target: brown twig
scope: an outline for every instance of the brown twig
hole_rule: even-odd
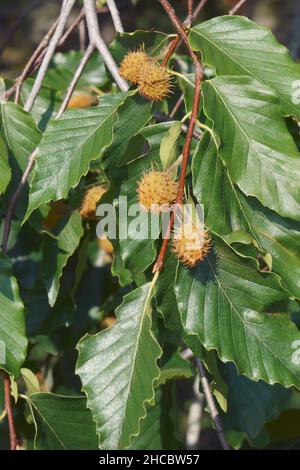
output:
[[[158,0],[168,15],[170,19],[187,48],[195,67],[195,89],[191,117],[189,123],[185,142],[182,153],[182,163],[179,181],[179,188],[175,207],[182,206],[184,192],[185,180],[192,139],[198,116],[200,103],[202,78],[203,78],[202,66],[197,56],[190,46],[186,32],[183,25],[178,18],[173,8],[167,0]],[[168,228],[163,241],[160,252],[154,265],[153,272],[161,271],[163,269],[164,259],[175,218],[175,211],[172,211]]]
[[[201,0],[194,12],[195,13],[192,12],[193,6],[193,1],[188,0],[188,15],[185,21],[184,22],[184,26],[186,27],[190,27],[191,25],[195,20],[198,16],[208,0]],[[171,57],[181,42],[181,36],[178,34],[176,37],[171,43],[164,59],[161,65],[166,66]]]
[[[193,23],[197,18],[208,1],[209,0],[201,0],[198,5],[195,9],[192,16],[193,16]]]
[[[45,35],[36,49],[26,64],[20,76],[16,80],[15,84],[8,90],[4,93],[4,99],[8,98],[16,92],[15,101],[17,104],[19,101],[22,86],[27,77],[36,71],[40,65],[43,59],[50,40],[52,38],[53,34],[57,27],[58,19],[56,20]],[[78,16],[75,19],[61,38],[57,46],[61,48],[72,33],[84,18],[84,9],[82,9]]]
[[[229,15],[235,15],[238,11],[244,4],[248,0],[239,0],[235,6],[229,11]]]
[[[95,48],[94,44],[90,44],[86,50],[86,51],[80,62],[71,82],[68,88],[66,95],[62,104],[57,114],[55,119],[59,119],[67,107],[71,97],[73,93],[77,83],[80,78],[85,67],[93,52]]]
[[[171,57],[181,42],[181,38],[180,35],[176,35],[178,36],[172,41],[170,45],[167,53],[162,63],[162,66],[166,66]],[[194,12],[190,17],[189,13],[188,16],[184,23],[185,27],[188,23],[190,27],[194,21],[195,21],[207,2],[209,0],[201,0],[197,6]],[[184,94],[182,93],[175,104],[170,114],[170,117],[174,117],[180,108],[184,100]],[[189,10],[191,6],[189,3],[188,7],[188,11]]]
[[[58,21],[57,19],[50,28],[28,61],[25,66],[20,76],[16,79],[15,90],[16,93],[15,98],[15,103],[18,103],[20,95],[22,85],[24,81],[28,76],[30,74],[35,62],[48,45],[51,38],[57,26]]]
[[[6,253],[8,248],[8,242],[13,214],[16,206],[17,201],[24,188],[32,169],[34,164],[37,152],[37,148],[30,156],[28,161],[27,166],[22,176],[22,178],[17,188],[10,201],[6,214],[4,222],[4,226],[2,244],[2,248],[4,253]],[[58,119],[66,109],[73,92],[80,77],[86,65],[94,50],[94,45],[89,45],[78,67],[70,84],[63,102],[57,114],[55,119]]]
[[[89,35],[90,42],[95,45],[99,52],[105,64],[121,91],[127,91],[129,87],[128,83],[120,76],[118,67],[100,32],[95,4],[93,0],[84,0],[84,5],[86,17],[87,27]]]
[[[161,65],[164,67],[165,67],[181,41],[181,39],[179,35],[177,35],[175,39],[173,39],[169,47],[167,52]]]
[[[193,0],[187,0],[187,3],[188,15],[191,16],[193,15]]]
[[[207,375],[206,370],[201,360],[197,357],[195,357],[196,364],[199,372],[201,384],[202,384],[203,391],[212,419],[214,423],[217,434],[223,450],[231,450],[226,440],[224,432],[223,424],[220,418],[210,386]]]
[[[86,20],[82,19],[79,25],[78,32],[79,40],[79,44],[80,50],[83,54],[86,48],[86,26],[85,21]]]
[[[58,47],[61,47],[66,41],[69,37],[80,24],[83,19],[85,15],[85,12],[83,7],[80,12],[61,38],[58,44]]]
[[[17,444],[17,439],[14,422],[14,415],[11,400],[10,384],[10,380],[9,375],[5,371],[1,371],[4,387],[4,395],[5,409],[7,416],[8,423],[9,429],[10,445],[10,449],[12,450],[16,450]]]
[[[179,110],[181,106],[184,101],[184,94],[180,94],[182,95],[179,97],[172,110],[170,113],[170,117],[172,118],[176,117],[175,116]]]
[[[57,27],[54,32],[44,56],[35,79],[34,83],[26,100],[24,107],[24,111],[30,112],[33,106],[37,96],[40,90],[49,65],[58,44],[63,34],[64,29],[72,9],[74,5],[76,0],[63,0],[58,22]]]
[[[7,247],[9,237],[12,219],[15,207],[20,194],[21,194],[34,164],[35,158],[37,152],[37,148],[30,156],[28,161],[27,166],[22,176],[22,178],[18,186],[11,199],[5,216],[3,233],[2,242],[2,249],[5,254],[7,252],[8,246]]]

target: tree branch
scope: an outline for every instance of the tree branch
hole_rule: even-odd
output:
[[[200,2],[193,13],[192,14],[193,2],[188,0],[188,15],[186,19],[183,24],[187,28],[191,26],[192,24],[196,19],[207,2],[209,0],[201,0]],[[163,61],[162,66],[166,66],[169,60],[181,42],[181,36],[178,34],[176,38],[172,41],[170,45],[167,53]]]
[[[3,233],[2,242],[2,249],[4,253],[8,253],[7,252],[8,247],[7,247],[10,231],[12,218],[13,216],[17,201],[28,179],[30,173],[32,169],[37,151],[37,148],[30,156],[25,170],[23,174],[20,182],[9,203],[7,211],[5,216]]]
[[[36,98],[40,90],[46,73],[50,62],[57,46],[62,36],[65,26],[76,0],[64,0],[59,18],[57,27],[51,39],[48,47],[39,70],[34,84],[28,97],[24,107],[24,111],[31,111],[34,104]]]
[[[248,0],[239,0],[237,4],[229,11],[229,15],[235,15],[238,11],[244,4]]]
[[[10,381],[9,374],[6,372],[2,370],[1,373],[3,381],[4,387],[4,395],[5,409],[7,416],[9,429],[10,445],[10,449],[12,450],[16,450],[17,444],[17,439],[14,422],[14,415],[11,400],[10,385]]]
[[[55,119],[59,119],[63,113],[66,109],[76,86],[77,82],[78,82],[87,63],[91,56],[94,51],[95,47],[93,44],[90,44],[87,49],[80,62],[72,80],[68,88],[66,95],[62,104],[57,114]]]
[[[197,56],[190,46],[186,32],[183,25],[178,18],[173,8],[167,0],[158,0],[168,15],[170,19],[187,48],[195,67],[195,88],[192,111],[188,127],[187,134],[182,153],[182,157],[183,157],[179,182],[179,188],[175,206],[181,206],[183,201],[185,182],[188,161],[190,153],[191,143],[197,120],[199,111],[201,92],[201,85],[203,77],[202,66]],[[165,255],[175,218],[175,213],[172,211],[169,225],[162,244],[161,249],[154,266],[153,272],[161,271],[163,268]]]
[[[124,32],[124,29],[121,20],[120,14],[116,5],[115,0],[107,0],[107,5],[110,11],[114,25],[115,29],[117,32],[122,33]]]
[[[127,82],[120,76],[118,68],[110,52],[101,35],[99,28],[96,10],[94,0],[84,0],[84,5],[86,16],[87,26],[89,34],[90,42],[96,46],[106,65],[120,89],[120,90],[125,91],[129,89]]]
[[[197,357],[195,357],[196,364],[198,369],[203,390],[204,395],[213,421],[223,450],[231,450],[225,438],[224,430],[223,428],[223,424],[220,418],[219,413],[217,409],[207,376],[206,370],[201,360]]]
[[[22,178],[18,186],[9,203],[5,218],[4,225],[2,244],[2,248],[4,253],[6,253],[8,248],[8,242],[13,214],[16,206],[17,201],[20,195],[21,194],[30,174],[34,164],[36,155],[38,150],[36,149],[30,156],[28,161],[27,166],[22,176]],[[70,99],[78,81],[86,65],[94,50],[95,46],[90,44],[85,53],[78,67],[70,84],[63,102],[57,114],[55,119],[59,119],[67,107]]]
[[[41,63],[44,57],[51,38],[54,32],[57,27],[58,18],[53,24],[45,35],[25,66],[20,76],[16,78],[16,83],[8,90],[4,93],[4,99],[9,98],[12,94],[16,92],[15,102],[18,103],[20,96],[20,94],[23,83],[28,76],[37,70]],[[72,33],[76,27],[80,24],[85,15],[84,9],[82,9],[80,13],[67,30],[58,43],[57,47],[61,47]]]

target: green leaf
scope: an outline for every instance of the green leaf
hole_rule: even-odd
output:
[[[276,275],[257,272],[257,261],[249,258],[239,258],[236,253],[217,237],[214,237],[214,248],[205,260],[192,270],[179,266],[175,288],[179,308],[186,333],[192,335],[197,335],[206,349],[216,349],[222,362],[234,361],[239,372],[256,381],[262,379],[271,384],[278,382],[286,387],[294,385],[300,388],[300,364],[298,351],[300,335],[296,327],[285,314],[271,313],[274,305],[279,302],[287,300],[287,295],[282,289]]]
[[[161,355],[161,349],[151,331],[151,302],[153,283],[139,287],[124,297],[123,304],[116,310],[118,321],[116,325],[94,336],[88,336],[82,339],[78,345],[79,356],[77,364],[77,372],[81,379],[84,391],[88,398],[88,406],[91,410],[100,436],[100,444],[102,449],[121,449],[129,445],[131,436],[139,434],[140,419],[146,416],[145,405],[153,400],[154,394],[153,387],[159,376],[157,361]]]
[[[161,166],[159,154],[160,145],[170,126],[170,122],[161,124],[149,126],[143,129],[142,135],[147,141],[150,148],[148,152],[120,169],[111,172],[111,180],[119,182],[116,186],[114,194],[114,201],[120,222],[120,226],[127,227],[127,239],[126,236],[126,229],[119,228],[121,236],[118,244],[114,244],[120,251],[120,255],[124,263],[124,267],[131,272],[135,282],[140,285],[146,282],[145,270],[154,262],[156,255],[156,250],[154,244],[159,235],[160,230],[159,221],[160,216],[157,214],[153,214],[142,211],[137,219],[138,214],[129,212],[130,208],[138,204],[137,190],[139,181],[142,179],[144,172],[151,170],[154,164]],[[118,203],[118,196],[126,198],[128,209],[129,217],[125,211],[125,204],[121,213]],[[153,223],[153,227],[158,227],[157,233],[151,233],[151,220]],[[135,230],[142,232],[140,238],[135,238]],[[137,210],[141,207],[135,206]]]
[[[36,433],[34,442],[36,450],[96,450],[98,447],[95,425],[90,412],[86,407],[86,399],[82,397],[74,397],[62,396],[49,393],[34,393],[27,400],[34,418]]]
[[[204,206],[206,223],[208,227],[229,241],[227,237],[242,231],[249,234],[264,251],[271,254],[273,270],[281,276],[285,287],[290,293],[300,298],[300,224],[289,219],[282,218],[272,211],[265,208],[253,198],[246,198],[233,184],[227,171],[218,155],[215,145],[207,132],[203,138],[193,158],[192,170],[193,174],[193,192],[198,201]],[[201,176],[205,174],[205,179]]]
[[[82,52],[76,51],[68,51],[70,52],[59,53],[55,54],[45,77],[43,84],[46,86],[56,90],[61,90],[63,91],[67,89],[83,56]],[[100,54],[96,51],[89,60],[77,84],[78,87],[86,86],[87,87],[93,86],[101,88],[107,84],[108,79],[103,61]]]
[[[131,33],[125,33],[117,36],[117,37],[110,46],[110,50],[115,60],[119,64],[123,58],[129,51],[133,51],[141,47],[142,47],[146,50],[147,54],[156,58],[161,52],[163,47],[167,47],[169,41],[169,37],[165,34],[160,32],[154,31],[144,31],[138,30]]]
[[[166,169],[176,161],[179,156],[178,144],[177,142],[179,137],[181,133],[181,128],[182,124],[179,122],[174,122],[167,133],[162,140],[160,148],[160,157],[163,169]]]
[[[23,171],[27,164],[29,156],[35,149],[39,143],[42,136],[41,132],[38,129],[31,114],[24,111],[20,106],[10,102],[0,102],[2,121],[3,130],[3,134],[7,144],[18,164],[19,168]]]
[[[226,427],[244,432],[252,439],[256,438],[262,430],[265,424],[280,415],[289,399],[292,391],[282,388],[279,384],[269,385],[262,381],[254,382],[243,376],[238,375],[233,364],[225,364],[222,369],[223,374],[228,386],[228,402],[229,404],[228,413],[224,418],[224,423]]]
[[[189,378],[194,375],[194,371],[190,361],[182,358],[180,354],[180,349],[178,348],[174,352],[174,346],[172,345],[165,344],[163,350],[164,348],[164,354],[162,358],[160,366],[161,374],[159,380],[159,384],[164,384],[168,381],[178,379]]]
[[[43,256],[42,265],[48,296],[50,307],[55,304],[59,291],[61,277],[68,260],[73,254],[78,246],[83,233],[82,221],[79,212],[75,211],[70,216],[64,223],[57,235],[57,239],[47,235],[43,248]]]
[[[193,49],[202,51],[204,63],[214,66],[220,75],[247,75],[264,83],[272,88],[279,96],[283,110],[286,115],[294,115],[300,120],[300,107],[295,98],[295,85],[300,75],[300,65],[293,62],[286,48],[279,44],[270,30],[251,21],[244,17],[234,16],[221,16],[195,26],[192,30],[190,36],[190,43]]]
[[[33,117],[40,130],[44,131],[50,119],[54,117],[60,106],[62,101],[60,94],[56,89],[48,87],[43,85],[34,103],[31,113]],[[23,104],[25,103],[34,83],[34,78],[29,78],[23,83],[21,93],[21,97]]]
[[[179,413],[177,407],[175,390],[172,383],[156,389],[155,398],[155,404],[151,406],[148,406],[148,413],[143,421],[142,419],[140,433],[137,437],[133,437],[129,450],[171,450],[182,449],[182,445],[178,439],[177,423]]]
[[[39,382],[36,375],[29,369],[25,368],[21,368],[20,372],[23,379],[25,383],[26,389],[29,395],[39,392],[40,390]]]
[[[281,110],[277,98],[270,89],[248,77],[218,77],[203,84],[205,114],[213,121],[215,132],[221,140],[220,155],[227,165],[230,176],[245,194],[254,196],[264,205],[275,211],[282,216],[300,220],[300,189],[299,185],[300,173],[300,155],[293,139],[288,131],[284,120],[281,116]]]
[[[25,324],[24,307],[20,297],[17,282],[13,275],[11,262],[4,254],[0,252],[0,349],[2,353],[0,358],[0,367],[10,373],[17,377],[19,374],[21,365],[24,363],[27,347],[27,340],[25,332]],[[5,361],[1,360],[3,354]]]
[[[136,158],[132,144],[134,138],[149,121],[152,116],[151,107],[152,107],[150,102],[135,94],[127,99],[123,105],[119,108],[118,113],[119,120],[115,127],[114,137],[112,144],[109,148],[104,159],[105,164],[107,165],[107,161],[114,166],[121,166]]]
[[[9,183],[11,176],[11,171],[8,160],[8,150],[4,141],[0,135],[0,194],[4,192],[6,189]]]
[[[25,219],[26,220],[33,211],[41,205],[53,200],[63,199],[67,196],[69,189],[75,187],[79,182],[80,178],[88,172],[91,161],[100,157],[107,146],[111,144],[113,135],[113,128],[118,119],[117,110],[131,92],[103,96],[98,107],[80,110],[71,110],[64,113],[61,118],[50,123],[40,144],[36,161],[34,175],[30,187],[29,205]]]

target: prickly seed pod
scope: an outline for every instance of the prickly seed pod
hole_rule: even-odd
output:
[[[125,56],[121,63],[119,71],[121,76],[125,79],[130,81],[136,84],[139,82],[139,78],[142,70],[151,60],[144,51],[141,49],[136,51],[130,52]]]
[[[149,62],[143,69],[140,74],[139,83],[138,89],[140,94],[146,98],[153,101],[161,101],[169,95],[171,90],[171,76],[169,72],[163,67],[153,62]]]
[[[172,241],[172,250],[180,261],[185,265],[189,267],[194,267],[206,257],[211,248],[211,239],[209,233],[201,223],[197,224],[191,221],[187,221],[187,222],[179,224],[179,226],[175,228]]]
[[[68,109],[86,108],[92,106],[96,105],[98,102],[98,98],[90,94],[82,92],[73,95],[70,100],[68,105]]]
[[[178,182],[173,180],[167,171],[152,170],[145,173],[139,183],[137,191],[139,203],[144,210],[156,213],[164,212],[168,210],[171,205],[175,202],[178,191]]]
[[[96,215],[96,212],[97,204],[107,189],[103,186],[99,185],[91,188],[86,191],[81,207],[79,212],[82,217],[90,219],[95,219]]]

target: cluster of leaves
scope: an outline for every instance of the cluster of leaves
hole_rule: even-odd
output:
[[[98,54],[93,55],[78,84],[78,90],[100,94],[99,104],[85,109],[69,109],[59,119],[53,120],[82,54],[75,52],[56,54],[31,113],[24,112],[22,105],[32,86],[34,79],[27,79],[22,89],[21,104],[1,102],[0,171],[1,212],[2,218],[32,151],[38,147],[34,170],[18,204],[12,227],[8,254],[0,253],[0,340],[6,345],[6,362],[0,366],[10,374],[16,403],[18,433],[28,448],[47,449],[167,449],[182,448],[182,409],[178,409],[176,378],[190,379],[195,373],[190,363],[181,358],[180,351],[187,346],[203,361],[210,374],[230,445],[239,449],[246,440],[253,446],[261,447],[297,437],[300,381],[300,334],[298,329],[300,288],[300,172],[299,135],[300,106],[295,87],[300,69],[268,30],[242,17],[223,16],[195,26],[188,35],[192,48],[200,53],[206,67],[199,120],[207,128],[199,141],[193,139],[187,183],[193,198],[204,207],[206,225],[212,234],[213,248],[208,257],[194,269],[186,269],[168,252],[164,268],[154,286],[152,270],[160,245],[160,240],[113,239],[113,260],[97,241],[95,221],[82,219],[78,211],[86,188],[103,183],[110,188],[103,199],[114,204],[120,195],[128,197],[128,205],[137,201],[137,182],[154,165],[161,169],[179,157],[184,139],[179,121],[156,123],[152,116],[158,111],[168,112],[182,91],[185,99],[178,119],[191,111],[194,88],[193,68],[187,56],[174,54],[173,67],[180,73],[173,98],[155,105],[141,97],[133,90],[118,93]],[[163,57],[171,38],[161,33],[136,31],[116,38],[110,48],[116,62],[120,63],[125,54],[143,44],[148,54],[156,58]],[[48,225],[45,221],[62,199],[66,207]],[[3,407],[3,391],[0,384],[0,417]]]

